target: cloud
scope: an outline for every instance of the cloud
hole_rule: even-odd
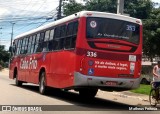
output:
[[[4,0],[0,0],[0,17],[6,16],[15,17],[32,16],[32,17],[35,16],[39,16],[44,15],[44,16],[48,13],[55,9],[58,5],[58,1],[60,0]]]
[[[154,2],[160,3],[160,1],[158,0],[151,0]]]
[[[11,13],[8,9],[0,7],[0,17],[7,16],[5,15],[10,15]]]

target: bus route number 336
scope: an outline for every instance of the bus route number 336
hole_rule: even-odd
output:
[[[97,57],[97,52],[87,51],[87,57]]]

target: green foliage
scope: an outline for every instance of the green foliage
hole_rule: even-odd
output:
[[[144,30],[143,34],[144,38],[143,36],[144,40],[142,41],[144,41],[143,50],[144,54],[150,57],[151,59],[157,55],[158,56],[160,56],[160,8],[156,9],[157,8],[153,8],[148,19],[143,20]]]
[[[69,15],[76,13],[85,9],[85,5],[84,7],[83,5],[78,3],[74,0],[70,0],[70,3],[68,4],[64,4],[64,8],[63,6],[64,10],[64,15],[68,16]]]
[[[144,85],[142,83],[138,89],[130,90],[131,92],[143,94],[148,95],[150,94],[151,86],[152,85]]]
[[[8,51],[5,50],[5,46],[4,45],[0,45],[0,66],[1,64],[4,68],[6,66],[5,63],[9,61],[9,55],[10,55]]]
[[[93,11],[98,11],[107,12],[116,13],[117,11],[117,0],[91,0],[87,2],[86,6],[86,10]]]
[[[134,17],[142,19],[147,19],[149,16],[153,8],[153,2],[152,4],[151,0],[125,0],[124,5],[124,13],[130,14],[131,17]]]

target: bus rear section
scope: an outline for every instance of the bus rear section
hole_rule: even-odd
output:
[[[80,40],[77,44],[77,62],[76,71],[74,77],[74,83],[75,87],[80,88],[95,88],[105,90],[112,90],[110,91],[118,90],[120,91],[133,89],[139,87],[140,79],[141,64],[142,44],[142,24],[140,20],[128,17],[129,19],[126,18],[118,15],[114,15],[114,18],[109,17],[111,16],[106,17],[102,15],[102,17],[94,15],[92,16],[82,17],[80,22],[87,26],[82,29],[81,27],[82,33],[80,38],[84,40]]]

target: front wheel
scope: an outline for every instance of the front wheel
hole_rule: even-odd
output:
[[[80,89],[79,91],[79,95],[82,97],[87,98],[94,98],[98,91],[98,89]]]
[[[156,94],[156,90],[155,89],[151,89],[149,97],[149,101],[151,106],[156,106],[157,105]]]
[[[46,81],[45,72],[42,72],[40,77],[39,84],[39,90],[40,94],[44,95],[45,94],[47,93]]]

